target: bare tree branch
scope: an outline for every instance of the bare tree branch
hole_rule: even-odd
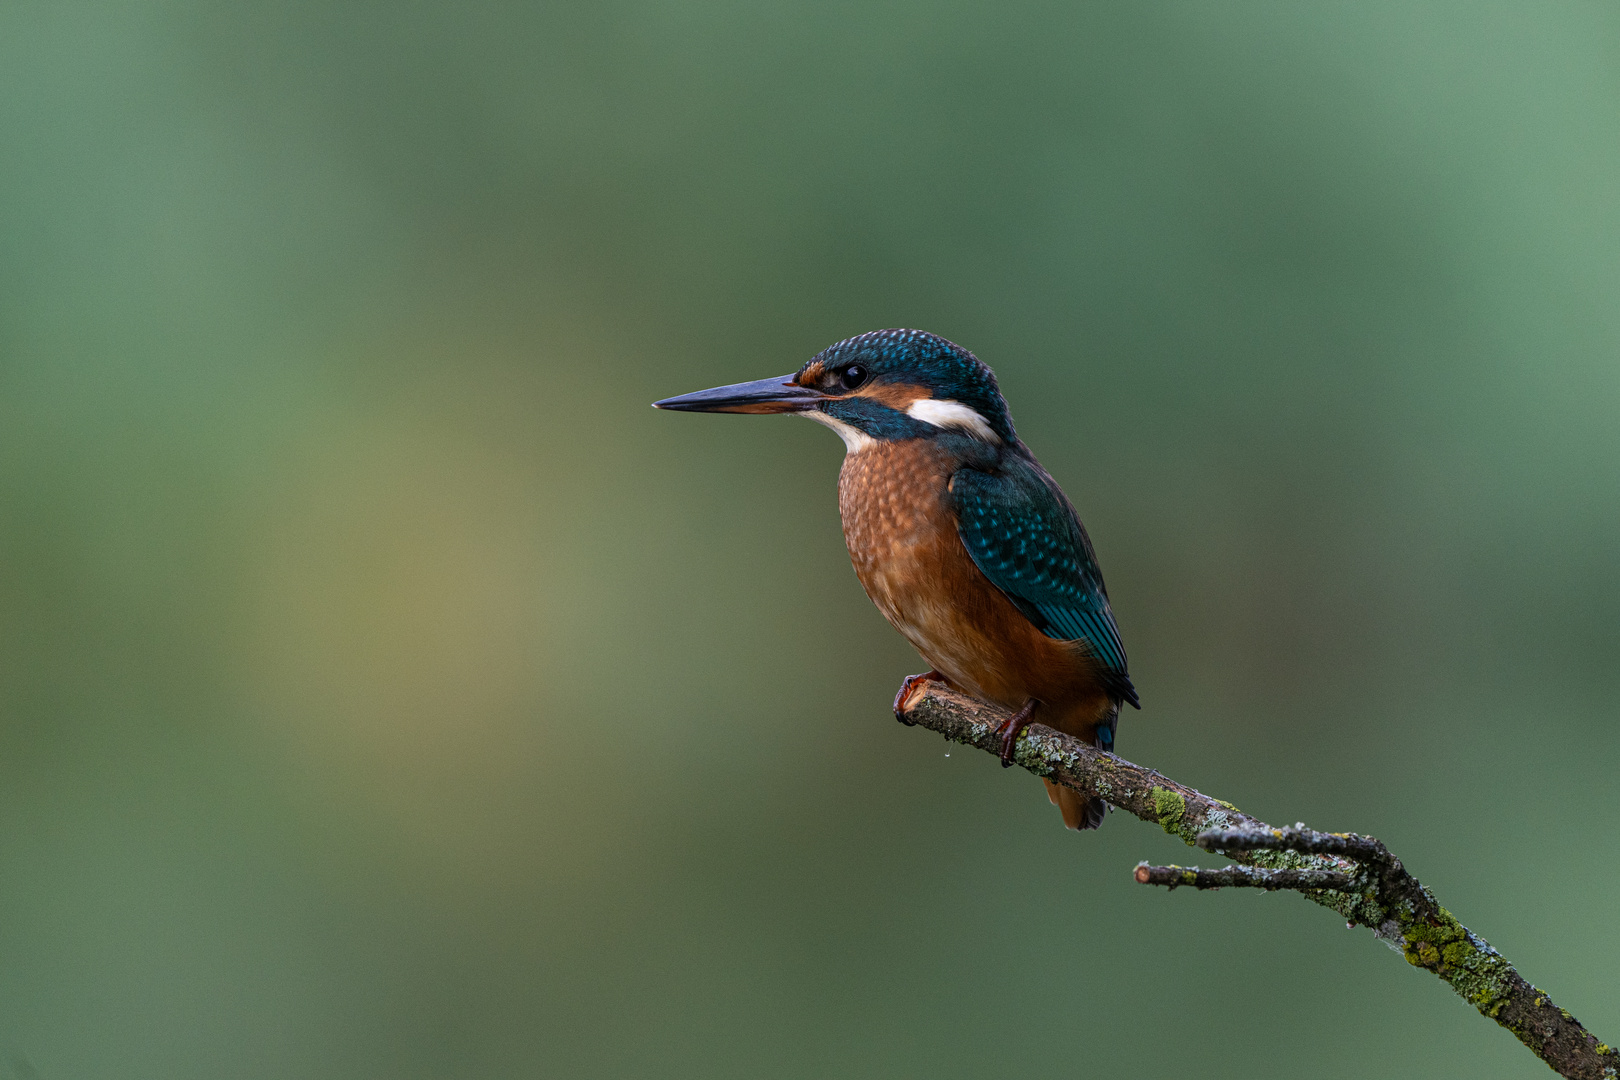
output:
[[[1239,864],[1217,870],[1139,865],[1136,881],[1167,886],[1288,888],[1368,929],[1412,963],[1437,975],[1480,1012],[1507,1029],[1559,1074],[1580,1080],[1616,1080],[1620,1075],[1620,1051],[1599,1041],[1571,1015],[1525,979],[1482,938],[1460,924],[1379,840],[1350,833],[1322,833],[1303,827],[1277,828],[1164,776],[1037,723],[1028,727],[1016,744],[1013,762],[1036,774],[1091,794],[1200,848],[1224,855]],[[908,689],[895,713],[904,723],[927,727],[951,740],[1000,756],[998,729],[1007,712],[962,695],[937,682],[918,682]]]

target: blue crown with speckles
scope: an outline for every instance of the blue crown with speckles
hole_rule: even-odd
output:
[[[982,415],[1002,439],[1011,442],[1017,437],[993,371],[969,351],[938,335],[914,329],[884,329],[855,336],[834,344],[812,358],[804,367],[819,363],[831,370],[857,361],[866,366],[874,379],[926,386],[935,399],[960,401]]]

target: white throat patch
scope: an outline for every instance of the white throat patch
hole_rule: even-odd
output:
[[[845,444],[847,453],[857,453],[872,446],[875,440],[857,427],[833,417],[818,409],[812,408],[799,414],[830,428],[840,436]]]
[[[971,407],[960,402],[950,399],[921,398],[911,403],[906,410],[907,416],[939,428],[958,428],[979,439],[994,444],[999,444],[1001,439],[983,416]]]

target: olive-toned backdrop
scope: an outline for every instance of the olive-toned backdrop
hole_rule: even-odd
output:
[[[965,344],[996,368],[1023,435],[1076,501],[1098,547],[1146,709],[1124,717],[1119,751],[1272,820],[1378,834],[1456,911],[1601,1035],[1620,1039],[1620,860],[1613,819],[1620,741],[1620,14],[1608,3],[1113,4],[585,2],[21,0],[0,19],[0,1079],[803,1077],[1541,1077],[1544,1067],[1431,978],[1294,896],[1150,892],[1130,882],[1134,862],[1191,855],[1154,828],[1116,814],[1097,835],[1066,833],[1035,779],[892,722],[889,697],[918,660],[864,599],[843,554],[834,499],[838,441],[799,420],[655,414],[653,398],[791,370],[832,340],[883,326],[925,327]]]

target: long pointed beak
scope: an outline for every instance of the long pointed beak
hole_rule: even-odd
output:
[[[799,386],[794,381],[794,375],[790,375],[724,386],[661,400],[653,404],[655,408],[679,411],[767,414],[804,411],[826,396],[818,391]]]

